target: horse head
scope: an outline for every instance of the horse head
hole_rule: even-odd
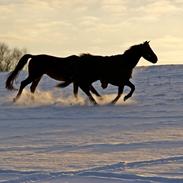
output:
[[[147,60],[151,62],[152,63],[157,63],[158,59],[158,58],[151,48],[149,44],[150,41],[145,41],[142,45],[142,57]]]

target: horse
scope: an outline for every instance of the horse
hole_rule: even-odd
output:
[[[25,54],[19,61],[15,68],[9,75],[6,81],[6,88],[9,90],[13,90],[15,89],[13,85],[14,81],[20,72],[29,60],[28,69],[28,77],[24,80],[22,81],[18,92],[15,98],[14,99],[14,103],[21,95],[23,90],[27,85],[31,83],[30,90],[33,94],[34,93],[39,82],[44,74],[46,74],[50,77],[56,80],[63,81],[64,81],[64,83],[59,85],[62,85],[66,87],[66,86],[68,82],[73,81],[73,78],[72,80],[74,69],[74,68],[79,59],[79,56],[73,55],[64,58],[60,57],[50,56],[52,55],[47,55],[41,54],[43,55],[37,55]],[[73,82],[73,92],[75,97],[77,97],[78,91],[78,85]],[[96,96],[101,97],[99,93],[95,90],[95,89],[92,85],[89,87],[91,92],[95,94]]]
[[[73,80],[85,93],[89,98],[89,100],[94,104],[98,104],[93,97],[90,92],[90,87],[93,82],[100,80],[103,88],[106,88],[109,83],[113,85],[118,86],[118,93],[112,102],[114,105],[118,101],[122,94],[125,85],[131,88],[131,90],[124,98],[125,102],[129,98],[130,98],[135,90],[135,86],[131,83],[130,79],[132,75],[133,70],[138,63],[141,57],[154,64],[158,62],[158,58],[149,45],[149,41],[144,41],[146,42],[136,45],[132,46],[122,54],[109,56],[98,56],[87,54],[82,54],[76,66],[77,73]]]
[[[130,93],[126,96],[125,95],[125,100],[132,96],[135,89],[135,86],[129,81],[131,77],[134,68],[142,57],[147,60],[153,63],[156,63],[158,59],[156,55],[151,48],[148,41],[137,45],[132,46],[122,54],[109,56],[99,56],[95,55],[85,54],[78,56],[75,55],[64,58],[50,56],[48,55],[38,55],[34,56],[29,54],[23,56],[18,63],[13,72],[11,72],[6,81],[6,89],[13,89],[13,83],[15,79],[20,71],[28,61],[30,57],[31,59],[29,62],[29,74],[27,78],[23,81],[22,81],[17,95],[15,101],[19,98],[25,86],[31,83],[31,92],[34,93],[35,89],[41,78],[44,73],[51,77],[57,80],[61,81],[65,81],[65,86],[71,83],[75,83],[74,92],[77,92],[79,86],[83,91],[89,98],[89,99],[93,104],[97,104],[90,92],[97,91],[93,88],[92,83],[98,80],[102,81],[102,86],[106,87],[108,83],[113,85],[118,86],[118,94],[116,98],[111,102],[115,104],[120,97],[123,91],[125,85],[129,86],[131,89]]]

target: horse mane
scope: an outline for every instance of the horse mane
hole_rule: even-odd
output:
[[[139,49],[142,44],[137,44],[139,45],[134,45],[129,48],[125,51],[124,51],[123,55],[126,56],[130,55],[135,51],[133,50]]]
[[[78,56],[81,57],[92,57],[95,56],[89,53],[82,53]]]
[[[95,56],[100,57],[109,57],[107,58],[114,57],[112,58],[117,57],[126,56],[130,55],[135,51],[133,50],[139,49],[142,44],[137,44],[139,45],[134,45],[130,47],[125,51],[124,52],[123,54],[112,55],[110,56],[105,56],[93,55],[89,53],[82,53],[78,56],[81,57],[86,57],[84,58],[88,57],[86,58],[97,57]]]
[[[140,49],[142,44],[136,44],[138,45],[134,45],[130,47],[125,51],[124,52],[124,53],[108,56],[93,55],[89,53],[83,53],[79,55],[79,58],[82,58],[88,60],[93,60],[93,58],[96,62],[97,60],[100,61],[110,61],[120,63],[122,67],[133,69],[136,64],[136,59],[135,60],[133,64],[133,60],[135,59],[132,58],[136,58],[136,56],[137,51],[139,54]],[[120,60],[121,62],[118,61]]]
[[[99,60],[100,60],[106,57],[98,55],[93,55],[89,53],[83,53],[78,56],[81,58],[83,58],[89,60],[90,59],[94,60],[92,59]]]

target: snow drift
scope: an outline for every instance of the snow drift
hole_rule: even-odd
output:
[[[104,96],[102,100],[97,99],[100,105],[96,106],[91,105],[87,97],[80,91],[79,101],[74,99],[72,92],[72,85],[64,89],[54,88],[57,82],[45,76],[38,87],[38,90],[33,97],[27,87],[19,101],[13,104],[12,100],[16,93],[7,91],[4,87],[4,84],[7,73],[0,74],[0,142],[0,182],[17,183],[29,182],[74,183],[78,182],[82,183],[116,183],[120,182],[151,183],[164,182],[172,183],[183,182],[183,112],[182,108],[183,100],[183,65],[171,65],[167,66],[140,67],[135,70],[132,81],[136,86],[136,91],[129,101],[123,103],[123,96],[115,106],[108,103],[117,95],[117,88],[110,85],[106,90],[102,90],[98,82],[94,83],[95,88]],[[26,73],[22,73],[16,83],[18,87],[21,80]],[[125,88],[125,92],[129,89]]]

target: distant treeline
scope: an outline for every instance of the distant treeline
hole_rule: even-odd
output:
[[[14,47],[16,48],[10,48],[6,43],[2,42],[0,42],[0,72],[5,71],[9,71],[14,68],[18,61],[27,51],[25,48],[21,49]]]

